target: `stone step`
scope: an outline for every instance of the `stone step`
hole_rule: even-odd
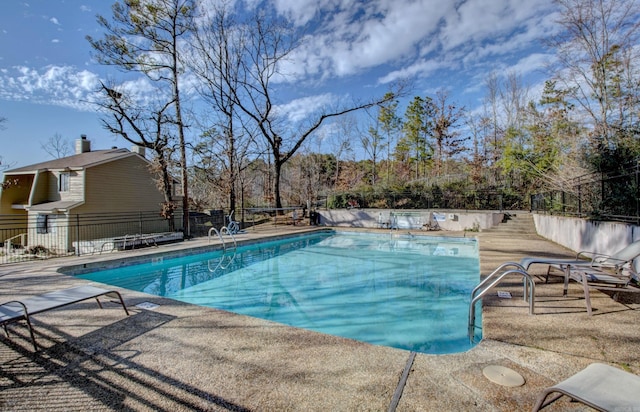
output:
[[[537,234],[532,214],[527,213],[519,213],[515,214],[505,215],[505,220],[499,225],[484,231],[497,234]]]

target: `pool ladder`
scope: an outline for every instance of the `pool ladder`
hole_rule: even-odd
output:
[[[529,303],[529,314],[533,316],[535,309],[535,283],[531,275],[527,273],[523,266],[514,262],[508,262],[501,265],[478,284],[471,293],[471,300],[469,310],[468,337],[473,343],[475,336],[475,306],[476,302],[486,295],[490,290],[501,282],[506,276],[513,275],[518,275],[523,277],[523,299]]]
[[[224,226],[219,230],[214,227],[210,228],[208,233],[208,237],[209,243],[211,242],[211,238],[212,232],[214,232],[220,240],[224,251],[228,250],[227,249],[227,246],[223,236],[223,234],[226,234],[230,236],[233,241],[234,248],[234,252],[237,248],[237,242],[235,237],[233,233],[225,226]]]

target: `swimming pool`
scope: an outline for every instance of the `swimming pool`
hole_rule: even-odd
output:
[[[478,245],[475,239],[433,237],[392,234],[376,235],[366,233],[330,231],[239,247],[235,250],[219,251],[171,259],[157,259],[149,263],[85,274],[78,277],[199,305],[217,308],[281,323],[372,343],[425,353],[440,354],[466,351],[473,346],[467,334],[467,328],[470,293],[480,278]]]

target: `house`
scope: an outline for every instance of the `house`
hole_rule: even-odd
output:
[[[156,227],[145,226],[145,231],[168,231],[175,225],[154,217],[159,216],[164,197],[157,185],[149,161],[144,158],[144,148],[133,147],[132,151],[121,148],[91,151],[90,141],[83,135],[76,142],[76,153],[71,156],[5,171],[0,199],[0,214],[3,219],[11,219],[11,226],[19,227],[21,232],[16,235],[12,234],[14,244],[18,241],[24,246],[42,245],[59,253],[74,251],[74,242],[138,233],[142,233],[142,222],[134,228],[117,225],[130,216],[148,212],[153,215]],[[10,241],[6,224],[2,224],[0,243]],[[81,228],[92,226],[91,233]]]

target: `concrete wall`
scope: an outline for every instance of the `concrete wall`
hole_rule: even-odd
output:
[[[331,209],[318,211],[321,225],[337,227],[382,228],[394,227],[400,229],[408,229],[417,230],[426,229],[425,225],[436,220],[442,230],[456,231],[473,230],[485,230],[498,224],[504,219],[504,212],[485,211],[479,212],[471,211],[404,210],[376,209]]]
[[[539,235],[577,252],[582,251],[592,251],[605,254],[613,254],[634,241],[640,239],[640,227],[636,225],[613,222],[597,222],[576,218],[534,214],[535,227]]]

